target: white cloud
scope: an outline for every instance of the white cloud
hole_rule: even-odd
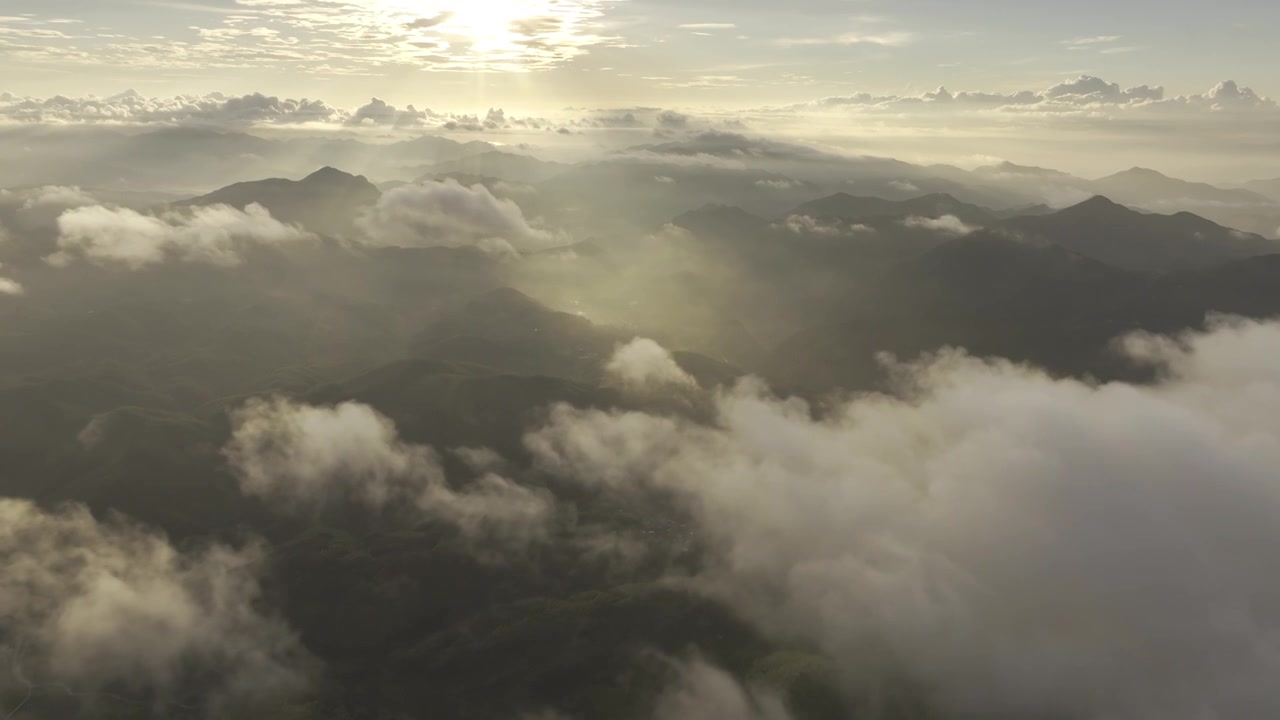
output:
[[[315,507],[348,500],[379,510],[412,508],[423,515],[452,523],[471,539],[496,538],[526,543],[542,535],[553,507],[548,496],[523,487],[487,470],[461,490],[451,488],[434,448],[407,443],[400,438],[393,422],[367,405],[350,402],[331,407],[308,406],[277,398],[269,400],[255,399],[232,413],[233,434],[223,453],[239,479],[242,491],[285,508]],[[474,449],[463,457],[480,458]]]
[[[121,264],[134,270],[170,259],[226,266],[239,264],[245,249],[252,245],[277,245],[302,241],[314,237],[297,227],[280,223],[261,205],[251,204],[242,211],[225,205],[194,208],[189,211],[170,211],[158,216],[145,215],[134,210],[101,206],[80,207],[63,213],[57,222],[59,228],[58,251],[48,259],[56,265],[66,264],[79,257],[101,264]]]
[[[790,215],[780,226],[793,234],[801,236],[835,237],[852,236],[877,233],[875,229],[867,225],[859,223],[850,224],[835,220],[825,220],[805,215]]]
[[[611,381],[631,390],[645,391],[676,387],[697,387],[696,380],[680,367],[669,351],[653,340],[645,338],[636,338],[625,344],[619,345],[605,366],[606,377]]]
[[[463,186],[451,178],[441,182],[429,182],[398,187],[383,194],[378,203],[360,223],[370,242],[377,244],[421,247],[442,246],[454,247],[471,246],[498,253],[542,249],[561,242],[554,234],[532,226],[516,203],[508,199],[498,199],[483,185]]]
[[[775,45],[787,48],[810,46],[845,45],[871,45],[887,47],[896,47],[908,44],[914,40],[915,34],[908,32],[861,33],[854,32],[827,37],[782,37],[773,41]]]
[[[908,217],[902,220],[902,225],[909,228],[929,230],[940,233],[958,236],[969,234],[979,228],[967,225],[957,217],[953,215],[944,215],[937,218],[929,218],[917,216]]]
[[[653,716],[655,720],[791,720],[782,698],[770,692],[746,688],[726,672],[699,659],[675,663],[676,682],[659,697]]]
[[[404,127],[419,127],[425,125],[428,116],[435,115],[429,111],[419,111],[412,104],[403,110],[395,107],[378,98],[373,98],[369,103],[357,109],[346,122],[351,125],[366,125]]]
[[[1120,384],[1096,386],[1001,362],[984,362],[952,353],[897,370],[905,396],[856,398],[816,418],[806,402],[773,398],[759,383],[746,383],[718,399],[718,418],[709,426],[639,413],[555,409],[548,425],[529,435],[526,443],[547,470],[603,487],[655,487],[684,498],[714,552],[701,582],[765,629],[814,642],[836,661],[847,687],[855,692],[899,671],[922,686],[940,709],[966,716],[1007,717],[1063,716],[1144,720],[1193,720],[1206,717],[1267,717],[1280,711],[1280,590],[1272,550],[1280,541],[1280,365],[1280,324],[1219,322],[1211,332],[1174,341],[1141,337],[1126,341],[1131,355],[1163,367],[1165,379],[1150,387]]]
[[[0,688],[19,692],[32,685],[66,685],[71,692],[92,693],[109,685],[151,691],[160,703],[189,699],[189,691],[208,692],[202,700],[212,705],[237,704],[305,689],[310,662],[295,636],[282,623],[259,612],[259,575],[265,560],[263,549],[253,544],[239,549],[218,545],[181,553],[158,534],[118,521],[99,523],[85,507],[71,507],[51,514],[24,500],[0,499],[0,553],[6,560],[0,583],[0,651],[4,657]]]
[[[0,295],[4,295],[13,296],[22,295],[25,291],[24,287],[16,281],[10,278],[0,276]]]
[[[783,180],[758,180],[753,184],[759,188],[769,190],[789,190],[800,186],[800,183],[795,181],[782,179]]]

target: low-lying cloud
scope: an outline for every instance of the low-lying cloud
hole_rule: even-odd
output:
[[[606,364],[605,371],[608,380],[630,390],[645,391],[697,386],[697,381],[677,363],[671,353],[657,342],[647,338],[637,338],[618,347]]]
[[[494,463],[470,463],[480,474],[460,489],[454,489],[447,479],[439,457],[432,447],[403,442],[393,422],[367,405],[351,402],[329,407],[315,407],[278,398],[253,400],[232,413],[233,435],[223,452],[245,494],[262,498],[284,509],[314,508],[338,502],[355,502],[376,510],[412,508],[426,516],[453,524],[470,538],[497,537],[525,543],[542,535],[553,508],[550,499],[540,492],[525,488],[487,469]],[[463,458],[492,457],[469,451]]]
[[[136,269],[170,260],[233,266],[241,262],[246,249],[254,245],[279,245],[311,239],[311,235],[297,227],[277,221],[262,205],[250,204],[243,211],[226,205],[216,205],[183,211],[170,211],[157,216],[143,214],[130,209],[96,205],[69,210],[58,218],[58,252],[48,258],[54,265],[65,265],[79,258],[100,264],[117,264]]]
[[[259,577],[266,557],[257,545],[234,548],[217,544],[198,551],[178,551],[160,535],[121,521],[99,522],[82,506],[47,512],[24,500],[0,499],[0,555],[6,560],[0,577],[0,689],[22,691],[55,684],[73,694],[91,696],[109,685],[148,692],[162,704],[196,700],[217,709],[298,693],[306,688],[311,662],[295,636],[284,624],[256,608],[260,600]]]
[[[775,694],[764,690],[747,688],[726,672],[700,659],[674,662],[677,680],[659,697],[652,720],[718,720],[729,718],[736,720],[791,720],[791,716],[781,698]]]
[[[25,291],[22,285],[18,282],[10,278],[0,276],[0,295],[5,295],[14,296],[23,294]],[[1,236],[0,240],[4,240]],[[0,268],[4,268],[1,264]]]
[[[931,218],[916,216],[905,218],[902,222],[903,226],[914,229],[920,229],[955,236],[966,235],[980,228],[968,225],[954,215],[944,215],[937,218]]]
[[[1140,720],[1270,716],[1280,711],[1280,588],[1270,550],[1280,542],[1280,365],[1280,324],[1220,320],[1210,332],[1174,340],[1137,336],[1123,343],[1130,358],[1159,367],[1163,379],[1148,387],[1054,379],[1037,370],[951,352],[895,368],[903,396],[856,398],[819,415],[803,401],[773,397],[759,381],[747,381],[717,398],[718,418],[710,425],[641,413],[560,408],[525,441],[546,470],[606,489],[657,488],[682,498],[712,548],[712,563],[699,581],[768,631],[809,640],[836,661],[848,690],[857,693],[891,676],[917,683],[922,697],[947,712],[996,717],[1122,717]]]
[[[369,242],[380,245],[423,247],[475,247],[497,254],[543,249],[558,244],[558,238],[552,233],[533,226],[514,201],[497,198],[483,185],[465,186],[452,179],[397,187],[383,194],[378,203],[360,222]]]

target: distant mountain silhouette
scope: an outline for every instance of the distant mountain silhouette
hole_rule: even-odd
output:
[[[709,204],[698,209],[684,213],[672,219],[671,224],[696,233],[725,235],[730,234],[746,234],[755,233],[768,224],[768,221],[750,213],[736,206],[729,205]]]
[[[955,216],[966,224],[983,226],[995,222],[997,218],[993,212],[982,207],[961,201],[948,194],[937,193],[900,201],[887,200],[876,197],[861,197],[842,192],[798,206],[789,214],[823,218],[837,218],[854,221],[868,220],[877,218],[914,216],[937,218],[947,215]]]
[[[1007,178],[1011,176],[1020,177],[1031,177],[1046,180],[1050,180],[1074,182],[1083,182],[1083,180],[1064,172],[1052,169],[1032,166],[1025,166],[1006,161],[993,165],[980,167],[973,170],[972,174],[980,177],[993,178]]]
[[[1280,244],[1260,236],[1226,228],[1199,216],[1184,212],[1173,215],[1144,214],[1118,204],[1102,196],[1097,197],[1050,215],[1016,218],[999,224],[998,231],[1033,240],[1047,241],[1072,251],[1120,268],[1143,271],[1166,272],[1201,268],[1241,258],[1280,252]]]
[[[381,195],[377,187],[362,176],[355,176],[331,167],[325,167],[298,181],[278,178],[238,183],[199,197],[177,203],[179,207],[224,204],[241,209],[250,204],[257,203],[267,208],[275,218],[287,223],[297,223],[314,232],[325,235],[343,235],[353,231],[355,222],[366,209],[376,204]]]
[[[1233,205],[1242,206],[1275,204],[1272,200],[1249,190],[1220,188],[1206,183],[1191,182],[1170,177],[1154,170],[1136,167],[1129,170],[1096,180],[1092,183],[1097,191],[1124,203],[1154,210],[1166,210],[1181,207],[1208,205]]]
[[[618,332],[600,328],[585,318],[551,309],[519,291],[511,288],[498,288],[469,301],[430,326],[413,341],[412,352],[417,356],[457,363],[467,363],[505,372],[527,375],[544,375],[579,380],[594,380],[617,344],[629,338]]]
[[[414,169],[419,175],[416,181],[429,180],[444,176],[468,175],[492,178],[511,182],[526,183],[540,183],[562,173],[568,166],[560,163],[541,160],[530,156],[500,151],[491,151]]]
[[[1059,218],[1053,222],[1062,224],[1057,240],[996,227],[950,241],[886,273],[849,301],[840,316],[819,322],[783,343],[774,356],[773,371],[780,381],[813,388],[839,384],[852,388],[876,387],[886,379],[876,353],[890,352],[907,359],[948,346],[965,348],[972,354],[1029,362],[1058,373],[1114,379],[1141,379],[1144,373],[1111,351],[1113,338],[1138,329],[1169,334],[1203,326],[1208,313],[1227,313],[1266,318],[1280,313],[1280,255],[1262,255],[1158,275],[1113,266],[1069,248],[1070,229],[1089,227]],[[1065,214],[1067,218],[1131,223],[1133,216],[1161,224],[1172,222],[1198,227],[1209,221],[1171,216],[1146,216],[1097,197]],[[1123,243],[1122,233],[1110,239]]]
[[[1245,184],[1245,189],[1266,197],[1280,204],[1280,178],[1274,178],[1276,179],[1252,181]]]

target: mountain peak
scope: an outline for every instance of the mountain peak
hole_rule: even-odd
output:
[[[350,183],[361,181],[368,183],[367,179],[362,176],[357,176],[330,166],[325,166],[304,178],[301,182],[308,183],[323,183],[327,184]]]
[[[1101,216],[1110,216],[1135,214],[1134,210],[1115,202],[1102,195],[1096,195],[1091,198],[1078,204],[1062,210],[1059,214]]]
[[[1132,177],[1155,179],[1168,179],[1168,177],[1162,173],[1153,169],[1136,166],[1117,174],[1111,177]]]

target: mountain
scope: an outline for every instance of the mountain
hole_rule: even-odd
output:
[[[588,235],[605,236],[637,231],[652,232],[680,214],[709,205],[728,205],[747,208],[761,217],[775,216],[798,204],[828,194],[821,187],[773,172],[718,164],[681,164],[646,156],[620,158],[571,166],[562,173],[538,185],[534,200],[538,214]]]
[[[670,224],[697,233],[725,236],[754,234],[767,225],[768,221],[736,206],[728,205],[709,204],[704,207],[681,214],[671,220]]]
[[[813,390],[839,385],[852,389],[884,389],[887,377],[878,356],[886,351],[906,360],[947,347],[965,348],[969,353],[1031,363],[1059,374],[1138,381],[1148,376],[1112,351],[1112,340],[1136,330],[1173,334],[1203,327],[1210,313],[1225,313],[1262,318],[1280,314],[1280,255],[1257,256],[1158,276],[1114,267],[1055,243],[992,229],[953,240],[893,269],[848,302],[837,316],[823,319],[779,345],[769,369],[774,380]],[[1107,209],[1094,200],[1092,210]]]
[[[267,208],[275,218],[287,223],[296,223],[318,234],[333,236],[354,233],[355,222],[364,211],[376,204],[381,195],[377,187],[362,176],[355,176],[331,167],[325,167],[298,181],[278,178],[238,183],[202,196],[176,203],[177,207],[205,206],[223,204],[241,209],[254,202]]]
[[[1241,258],[1280,252],[1280,243],[1259,236],[1223,227],[1202,217],[1184,211],[1174,215],[1143,214],[1101,196],[1097,197],[1050,215],[1016,218],[997,225],[997,231],[1029,239],[1045,240],[1077,253],[1122,268],[1141,271],[1164,272],[1201,268]]]
[[[602,368],[617,344],[630,338],[619,332],[600,328],[584,317],[553,310],[514,288],[500,288],[485,293],[463,305],[434,323],[415,338],[411,345],[414,356],[450,362],[476,365],[503,372],[525,375],[541,375],[579,380],[592,380],[598,378]]]
[[[1249,189],[1230,189],[1168,177],[1154,170],[1135,168],[1095,181],[1091,185],[1095,192],[1106,195],[1119,202],[1146,210],[1160,212],[1190,211],[1224,225],[1269,237],[1276,237],[1280,232],[1280,201]]]
[[[1062,171],[1034,166],[1025,166],[1006,161],[994,165],[978,167],[971,172],[974,176],[993,179],[1026,178],[1067,182],[1072,183],[1085,181]]]
[[[851,221],[859,221],[890,217],[898,218],[915,216],[935,219],[948,215],[956,217],[965,224],[983,226],[996,222],[996,215],[985,208],[962,202],[946,193],[931,194],[900,201],[887,200],[876,197],[859,197],[843,192],[800,205],[788,214],[818,218],[838,218]]]
[[[1266,197],[1280,204],[1280,178],[1275,178],[1277,179],[1252,181],[1244,185],[1245,189]]]
[[[417,168],[413,171],[420,174],[416,181],[429,180],[445,176],[466,175],[493,178],[509,182],[526,183],[541,183],[563,172],[569,166],[560,163],[541,160],[530,156],[498,151],[489,151],[432,165]]]
[[[321,166],[335,166],[379,180],[412,177],[405,168],[448,162],[497,149],[491,144],[479,141],[458,142],[448,138],[426,135],[396,142],[368,142],[340,136],[274,136],[268,138],[246,133],[183,127],[144,132],[100,127],[17,127],[0,128],[0,141],[30,150],[20,153],[0,152],[0,187],[38,185],[73,185],[125,191],[156,191],[185,196],[195,195],[251,177],[299,177]]]
[[[1191,182],[1169,177],[1153,169],[1135,168],[1093,181],[1093,186],[1100,192],[1127,204],[1158,210],[1182,207],[1186,205],[1207,205],[1216,204],[1245,206],[1274,204],[1272,200],[1249,190],[1220,188],[1206,183]]]

